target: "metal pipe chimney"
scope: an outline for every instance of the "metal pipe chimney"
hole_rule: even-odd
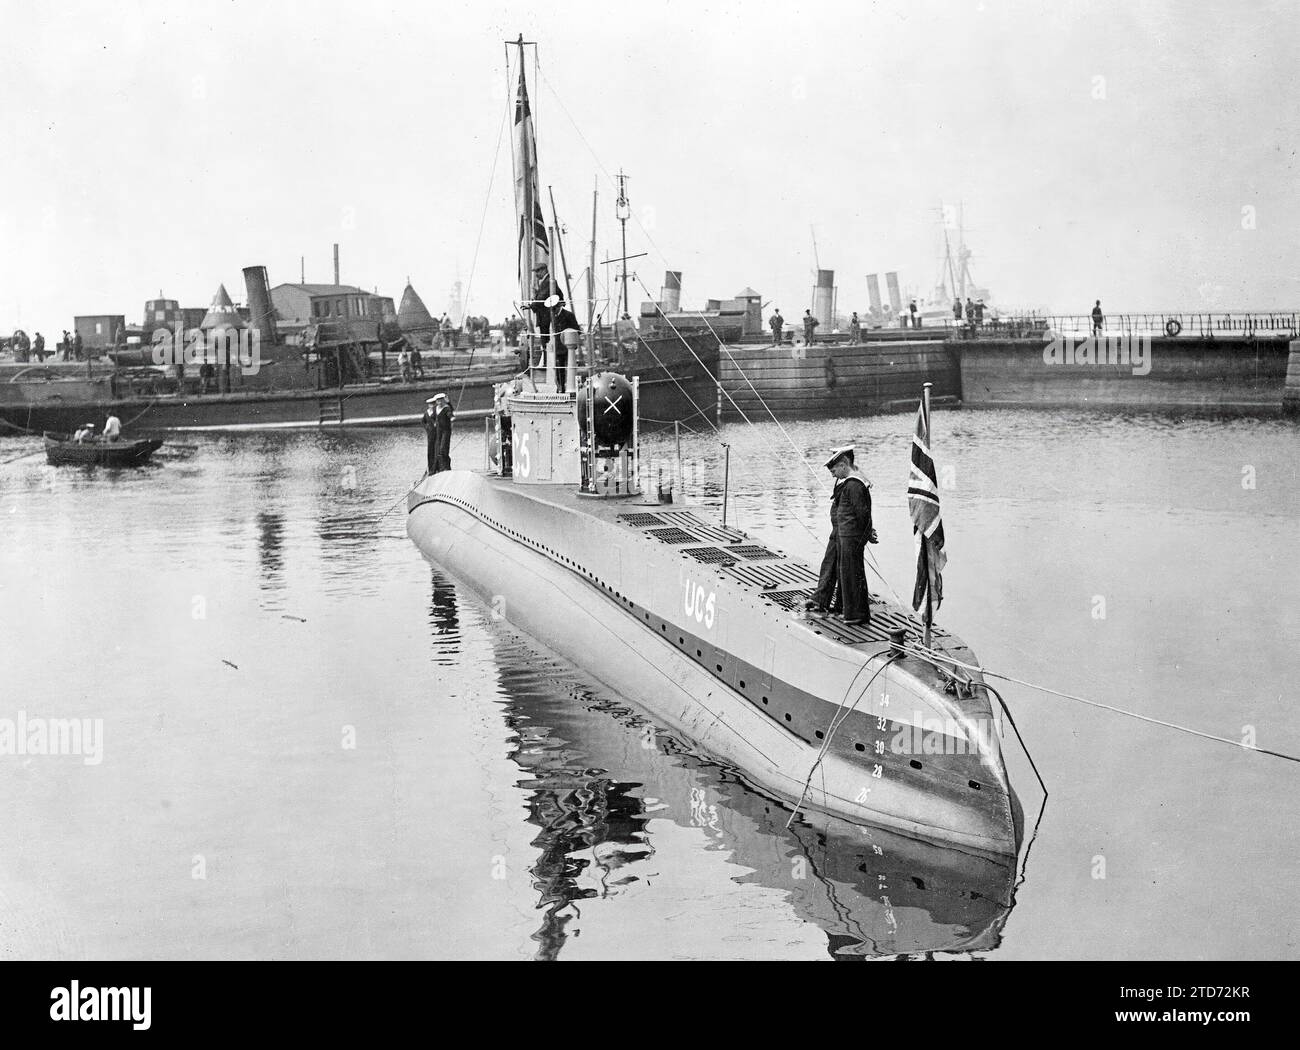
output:
[[[867,280],[870,305],[873,317],[879,317],[882,310],[882,303],[878,277],[878,274],[868,274],[866,280]]]
[[[334,243],[333,248],[334,270],[334,283],[337,287],[341,283],[340,278],[339,249],[339,243]]]
[[[824,332],[829,332],[833,327],[834,295],[834,270],[818,269],[817,274],[817,281],[814,290],[812,313]]]
[[[680,308],[681,271],[666,271],[660,299],[661,308],[666,313],[678,312]]]
[[[256,330],[263,345],[268,346],[277,345],[278,339],[274,307],[270,296],[269,279],[266,266],[252,266],[242,269],[246,285],[251,326]]]
[[[902,303],[897,272],[886,272],[886,280],[892,313],[892,320],[896,321],[902,312]]]

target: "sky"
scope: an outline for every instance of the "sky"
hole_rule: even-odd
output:
[[[434,313],[444,311],[454,281],[466,286],[469,311],[504,318],[517,296],[511,187],[506,38],[539,42],[527,66],[537,123],[541,192],[553,191],[575,285],[590,256],[593,188],[596,192],[598,259],[620,254],[613,175],[626,171],[632,214],[627,231],[632,306],[658,295],[665,269],[682,270],[685,307],[753,287],[789,317],[809,306],[816,265],[835,271],[840,311],[867,308],[866,274],[897,270],[905,290],[928,295],[941,269],[944,206],[961,204],[974,276],[1000,306],[1085,314],[1099,298],[1108,311],[1300,310],[1299,67],[1293,53],[1300,15],[1285,3],[1013,3],[1000,0],[779,2],[487,3],[202,0],[102,3],[0,1],[0,28],[8,45],[0,73],[0,327],[58,332],[77,314],[120,313],[138,324],[145,300],[160,295],[205,307],[221,282],[243,302],[242,266],[267,265],[272,284],[305,279],[331,281],[333,243],[340,244],[342,279],[399,299],[408,276]]]

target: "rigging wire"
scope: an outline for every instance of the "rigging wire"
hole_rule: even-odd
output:
[[[755,388],[754,392],[759,401],[777,423],[778,427],[789,443],[801,462],[813,477],[818,487],[825,493],[825,482],[808,461],[806,456],[793,440],[784,427],[775,416],[761,395]],[[757,426],[724,388],[720,388],[747,425],[753,428],[763,442],[768,448],[771,453],[779,459],[780,455],[774,444],[767,439],[757,427]],[[900,606],[904,604],[902,599],[880,569],[868,547],[863,547],[867,560],[867,564],[890,592]],[[688,349],[699,364],[707,373],[708,369],[699,356],[677,327],[661,310],[660,314],[681,342]],[[705,317],[701,314],[700,316],[718,344],[720,349],[730,356],[730,352],[725,350],[725,345]],[[797,519],[799,524],[811,536],[817,537],[811,527],[801,519]],[[639,277],[635,275],[637,282],[647,296],[651,294]],[[738,364],[737,369],[753,390],[752,384]],[[642,344],[650,349],[645,340],[641,340]],[[653,355],[653,350],[651,350],[652,355],[659,361],[657,355]],[[659,249],[651,243],[657,253]],[[720,433],[715,425],[714,429]],[[680,389],[682,384],[677,383]],[[696,403],[692,400],[692,405]]]
[[[507,82],[506,105],[503,110],[492,161],[487,189],[470,270],[462,303],[462,316],[468,316],[471,299],[473,283],[489,206],[500,154],[501,141],[510,111],[509,82],[509,63],[507,55]],[[454,408],[458,408],[466,387],[475,348],[471,347],[471,351]]]
[[[612,188],[615,184],[615,180],[583,133],[550,81],[540,71],[536,74],[546,86],[578,136],[603,173]],[[825,482],[808,461],[802,450],[798,447],[744,372],[737,363],[737,368],[757,397],[772,418],[820,489],[825,493]],[[884,575],[868,547],[865,551],[868,565],[900,605],[904,604],[902,598]],[[637,216],[633,213],[633,218],[645,239],[662,261],[666,259],[653,238]],[[668,321],[669,326],[707,372],[707,368],[672,322]],[[719,344],[720,349],[728,354],[735,365],[735,359],[725,347],[706,317],[700,314],[701,318]],[[745,422],[753,426],[753,422],[735,402],[731,395],[724,390],[726,396]],[[800,520],[800,525],[811,535],[815,535],[807,524]],[[638,276],[637,281],[642,287],[646,295],[651,296]],[[764,437],[764,442],[770,445]]]
[[[844,710],[842,700],[828,727],[825,738],[804,783],[803,788],[786,824],[788,830],[804,801],[813,776],[828,750],[835,732],[853,712],[876,679],[897,657],[896,653],[890,652],[876,670],[848,709]],[[846,688],[844,699],[846,700],[858,677],[871,661],[881,654],[876,653],[863,662]],[[823,795],[825,795],[825,783],[823,777]],[[843,715],[837,718],[841,710]]]

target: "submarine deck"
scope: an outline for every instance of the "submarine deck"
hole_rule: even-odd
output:
[[[644,495],[602,497],[583,494],[570,484],[521,484],[490,473],[482,475],[491,483],[618,525],[675,549],[680,556],[712,567],[740,585],[765,605],[798,613],[817,588],[817,569],[763,543],[741,529],[709,520],[704,508],[646,500]],[[890,646],[890,632],[903,630],[905,645],[922,645],[925,626],[910,611],[874,592],[870,592],[871,618],[867,624],[851,625],[830,615],[812,614],[805,620],[809,630],[845,645],[864,648]],[[964,643],[935,624],[932,628],[933,647],[947,651],[964,650],[966,658],[974,660]]]

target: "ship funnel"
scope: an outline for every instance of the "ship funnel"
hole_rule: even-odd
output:
[[[878,276],[877,274],[868,274],[867,279],[868,291],[872,315],[878,317],[882,310],[882,302]]]
[[[681,271],[666,271],[660,299],[661,308],[665,313],[676,312],[680,309]]]
[[[834,280],[834,270],[818,269],[817,274],[817,281],[814,290],[812,313],[824,331],[829,331],[833,326],[834,302],[835,295]]]
[[[885,274],[891,308],[893,317],[895,321],[902,312],[902,303],[897,272],[889,272]]]
[[[243,275],[245,279],[251,326],[257,331],[262,345],[267,346],[277,345],[278,340],[275,313],[270,294],[268,272],[265,266],[252,266],[243,268]]]

